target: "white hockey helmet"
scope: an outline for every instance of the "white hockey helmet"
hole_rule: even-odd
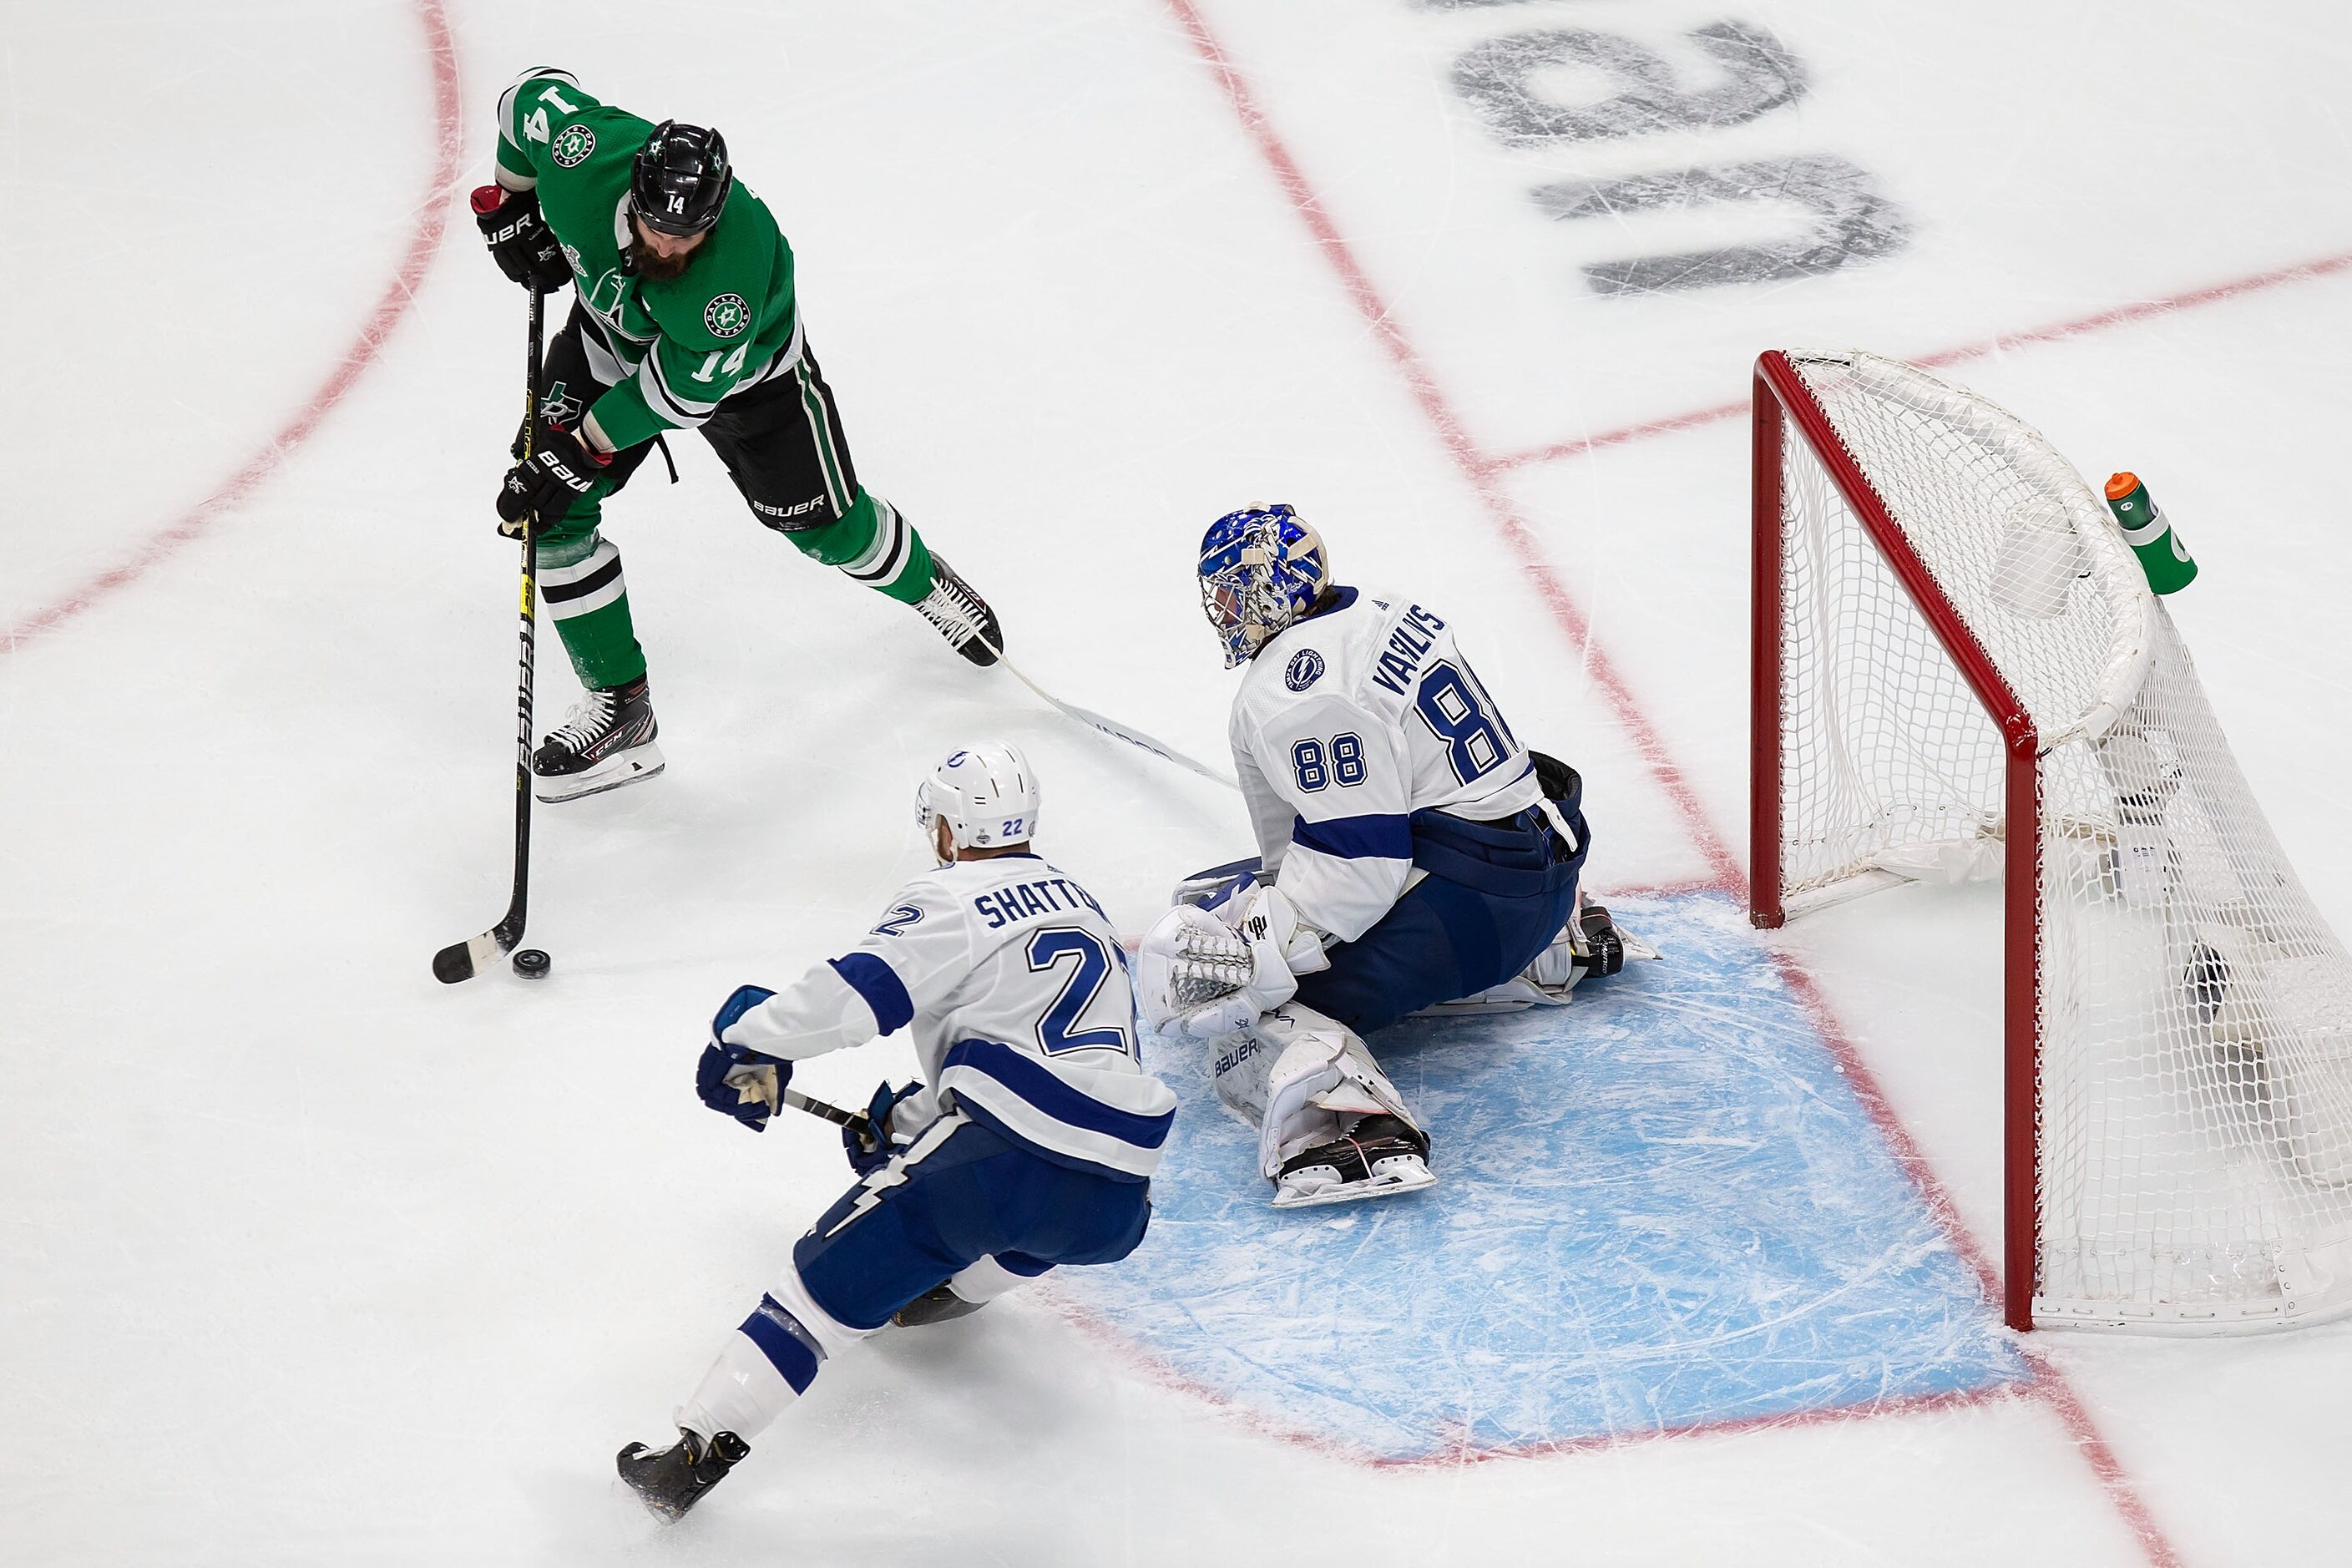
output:
[[[945,820],[956,847],[998,848],[1030,841],[1037,827],[1041,797],[1035,773],[1017,747],[1001,743],[985,743],[959,750],[948,756],[917,789],[917,818],[927,838],[933,835],[935,822]]]

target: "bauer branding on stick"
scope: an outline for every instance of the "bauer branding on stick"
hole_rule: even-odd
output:
[[[2175,593],[2195,579],[2199,568],[2141,481],[2131,471],[2115,473],[2106,483],[2105,496],[2121,528],[2126,541],[2133,549],[2154,592],[2160,595]]]

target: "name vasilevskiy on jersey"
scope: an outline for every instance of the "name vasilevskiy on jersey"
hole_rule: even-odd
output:
[[[974,910],[984,918],[988,929],[993,930],[1025,918],[1075,910],[1083,906],[1108,921],[1108,917],[1092,897],[1063,878],[1054,878],[1019,883],[1001,889],[979,894],[971,900]]]
[[[1420,661],[1433,645],[1434,637],[1415,629],[1414,622],[1428,634],[1444,628],[1445,621],[1416,605],[1410,607],[1407,618],[1391,632],[1387,649],[1380,655],[1376,683],[1401,696],[1416,673]]]

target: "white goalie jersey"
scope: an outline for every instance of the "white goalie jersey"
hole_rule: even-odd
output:
[[[1358,939],[1385,915],[1405,890],[1412,858],[1411,816],[1433,807],[1477,822],[1505,819],[1537,805],[1542,795],[1530,755],[1514,736],[1457,646],[1447,621],[1409,599],[1342,587],[1333,606],[1296,623],[1267,641],[1249,667],[1234,707],[1228,736],[1265,865],[1304,921],[1344,942]]]
[[[908,1028],[927,1089],[893,1112],[901,1131],[957,1110],[1055,1162],[1127,1179],[1145,1179],[1156,1169],[1173,1114],[1175,1096],[1141,1068],[1139,1031],[1127,959],[1115,929],[1094,898],[1072,878],[1034,855],[1023,853],[960,861],[914,879],[856,949],[818,965],[729,1026],[724,1041],[782,1058],[803,1059]]]

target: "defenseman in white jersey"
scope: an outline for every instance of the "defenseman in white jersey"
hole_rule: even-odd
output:
[[[1143,947],[1147,1016],[1211,1041],[1220,1096],[1260,1121],[1262,1168],[1283,1208],[1407,1191],[1431,1184],[1428,1135],[1364,1046],[1362,1037],[1430,1005],[1463,1002],[1493,1008],[1561,1000],[1577,979],[1622,966],[1622,943],[1599,905],[1579,907],[1578,879],[1590,847],[1575,771],[1521,746],[1454,640],[1450,620],[1411,598],[1332,585],[1319,537],[1286,505],[1228,513],[1204,537],[1199,568],[1206,611],[1234,665],[1249,667],[1233,708],[1229,739],[1262,854],[1189,882],[1200,902],[1182,902],[1157,925]]]
[[[923,1081],[877,1091],[867,1114],[881,1143],[844,1133],[859,1180],[795,1245],[791,1265],[740,1325],[677,1415],[680,1440],[657,1451],[632,1443],[617,1458],[622,1477],[659,1516],[676,1520],[748,1452],[749,1443],[810,1384],[823,1362],[888,1324],[956,1316],[1061,1264],[1108,1264],[1131,1253],[1146,1232],[1149,1187],[1174,1113],[1174,1095],[1143,1069],[1130,978],[1115,928],[1081,884],[1030,850],[1040,803],[1034,775],[1015,748],[985,744],[953,752],[918,790],[919,816],[942,866],[908,882],[863,942],[779,992],[743,985],[719,1009],[697,1079],[704,1102],[760,1131],[778,1106],[795,1061],[908,1028]]]

